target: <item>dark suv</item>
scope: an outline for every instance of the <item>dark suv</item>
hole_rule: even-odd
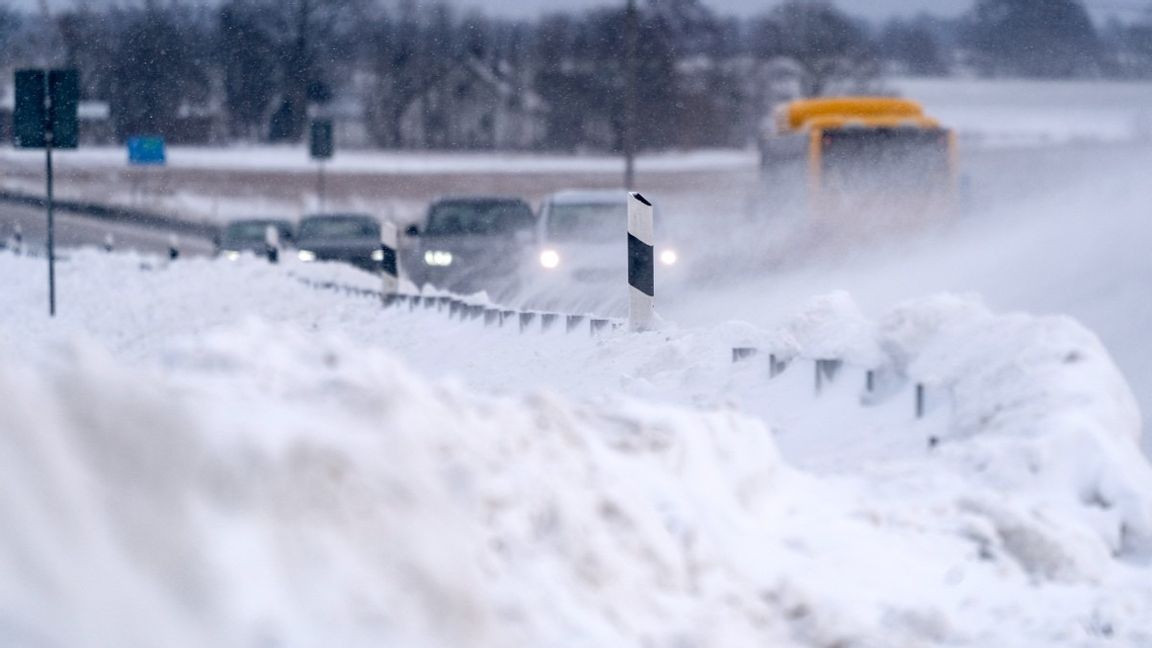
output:
[[[406,233],[413,239],[406,251],[406,268],[411,279],[418,285],[429,283],[439,288],[464,293],[486,290],[494,296],[505,295],[515,289],[523,257],[532,249],[535,219],[529,203],[517,198],[489,197],[463,197],[438,200],[430,206],[424,228],[410,227]]]
[[[300,221],[296,239],[297,255],[300,260],[306,262],[332,260],[347,262],[371,271],[380,271],[383,255],[381,244],[381,226],[374,217],[363,214],[322,214],[307,216]]]

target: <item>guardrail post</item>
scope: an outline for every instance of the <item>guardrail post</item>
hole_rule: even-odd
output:
[[[769,378],[775,378],[784,372],[787,368],[789,363],[788,361],[779,359],[775,353],[769,354]]]
[[[382,293],[386,301],[399,290],[399,274],[397,250],[398,246],[398,231],[396,225],[389,221],[381,224],[381,249]]]
[[[628,253],[629,305],[629,319],[630,327],[634,332],[653,329],[654,311],[654,240],[653,205],[638,192],[629,192],[627,233]]]
[[[820,359],[815,361],[815,391],[818,396],[821,392],[825,382],[829,383],[833,382],[842,366],[843,361],[839,360]]]
[[[758,354],[758,349],[750,347],[736,347],[732,349],[732,362],[737,363],[753,357]]]
[[[610,320],[601,318],[594,318],[590,320],[590,334],[594,337],[609,328]]]

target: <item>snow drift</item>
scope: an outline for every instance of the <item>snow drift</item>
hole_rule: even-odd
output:
[[[142,271],[138,259],[77,252],[61,268],[63,317],[48,327],[40,322],[39,277],[29,261],[0,254],[0,274],[11,282],[9,307],[0,318],[0,643],[39,646],[358,646],[780,646],[1087,645],[1110,638],[1128,646],[1152,641],[1147,559],[1152,472],[1137,448],[1140,419],[1130,392],[1096,337],[1069,319],[994,315],[973,299],[943,296],[904,304],[871,321],[845,293],[815,298],[777,331],[745,325],[603,337],[527,336],[446,322],[435,313],[380,312],[378,304],[306,287],[266,264],[199,261]],[[951,399],[945,419],[924,423],[846,398],[783,397],[789,380],[807,381],[798,363],[774,382],[754,365],[731,366],[729,349],[736,344],[786,349],[797,361],[835,354],[861,366],[886,365],[906,380],[930,383]],[[838,445],[844,470],[802,471],[789,466],[816,440]]]

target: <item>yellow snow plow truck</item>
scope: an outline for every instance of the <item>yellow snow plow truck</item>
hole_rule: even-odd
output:
[[[835,97],[792,101],[777,107],[771,129],[761,141],[762,165],[770,193],[795,202],[812,217],[842,223],[844,218],[863,219],[862,224],[918,222],[952,210],[957,179],[955,134],[924,113],[920,103],[906,99],[883,97]]]

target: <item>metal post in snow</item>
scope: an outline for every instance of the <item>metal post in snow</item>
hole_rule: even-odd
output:
[[[636,135],[637,113],[638,59],[637,53],[639,21],[636,0],[628,0],[626,7],[625,22],[625,83],[623,145],[625,158],[624,185],[626,190],[634,189],[634,170],[637,139]]]
[[[55,271],[55,261],[54,252],[55,244],[53,166],[52,155],[54,140],[52,117],[52,91],[50,81],[51,74],[44,74],[45,86],[44,136],[46,156],[46,183],[47,247],[49,283],[49,309],[50,317],[54,317],[56,310]]]
[[[174,234],[169,237],[168,257],[171,262],[175,260],[180,256],[179,245],[179,238]]]
[[[317,189],[318,211],[323,213],[325,208],[325,187],[324,164],[323,160],[319,160],[317,165],[318,171],[318,185]]]
[[[381,257],[382,291],[385,303],[389,302],[399,289],[398,259],[397,255],[398,243],[398,228],[393,222],[384,222],[381,227]]]
[[[628,230],[627,234],[628,250],[629,304],[629,321],[631,330],[638,331],[650,330],[653,326],[654,316],[654,240],[653,205],[638,192],[629,192],[628,209]]]
[[[265,248],[267,259],[270,263],[274,264],[278,263],[280,246],[279,231],[274,225],[268,225],[265,229],[264,242],[265,240]]]

